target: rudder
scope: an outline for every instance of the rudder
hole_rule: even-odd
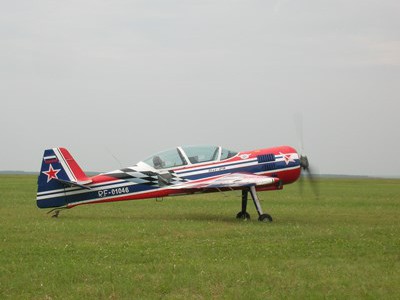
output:
[[[90,178],[88,178],[66,148],[52,148],[44,151],[40,173],[38,179],[37,202],[37,206],[41,208],[62,207],[67,205],[65,198],[65,186],[81,186],[91,182]]]

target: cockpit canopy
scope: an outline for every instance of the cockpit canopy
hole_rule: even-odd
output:
[[[234,156],[238,153],[238,152],[225,149],[219,146],[184,146],[160,152],[150,157],[143,161],[146,164],[156,169],[166,169],[189,165],[225,160]]]

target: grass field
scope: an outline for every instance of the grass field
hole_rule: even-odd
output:
[[[149,200],[83,206],[61,212],[59,219],[50,218],[43,210],[37,209],[35,203],[36,177],[22,176],[0,176],[0,299],[279,299],[283,298],[374,299],[400,299],[400,180],[340,179],[320,181],[320,199],[316,200],[306,185],[302,197],[298,196],[299,188],[295,184],[277,192],[265,192],[259,194],[264,209],[274,217],[274,223],[261,223],[257,221],[256,212],[250,201],[248,208],[253,220],[247,221],[236,220],[235,215],[241,209],[240,192],[235,192],[168,198],[161,202]]]

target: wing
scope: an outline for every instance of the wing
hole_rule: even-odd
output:
[[[279,178],[251,174],[241,173],[232,173],[218,177],[195,182],[196,183],[187,182],[173,186],[172,189],[197,190],[202,190],[217,189],[226,188],[239,189],[252,186],[262,187],[271,186],[269,185],[279,184]]]

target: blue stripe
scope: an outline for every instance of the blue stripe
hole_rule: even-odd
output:
[[[38,200],[37,203],[38,207],[43,208],[57,207],[64,206],[68,204],[72,204],[76,202],[86,201],[88,200],[95,201],[114,196],[119,196],[123,197],[133,193],[155,190],[161,188],[157,185],[140,184],[138,185],[133,185],[115,188],[107,188],[102,191],[108,191],[107,196],[99,197],[99,191],[93,191],[87,190],[87,192],[74,195],[60,195],[60,196],[47,199]],[[111,190],[119,189],[120,188],[128,188],[130,192],[126,193],[116,194],[111,194]],[[129,184],[129,182],[126,183]]]
[[[57,198],[48,199],[37,201],[37,206],[40,208],[46,208],[61,207],[66,205],[67,204],[65,201],[65,197],[61,197]]]
[[[73,192],[77,191],[82,190],[81,188],[77,187],[74,187],[70,188],[59,188],[55,191],[51,191],[45,192],[47,191],[41,191],[42,194],[36,196],[40,197],[45,196],[49,196],[53,194],[56,194],[66,192]],[[122,181],[108,182],[94,186],[90,185],[90,184],[86,186],[95,189],[110,185],[122,184],[127,183],[127,184],[131,183],[124,180]],[[64,185],[61,185],[61,187],[64,187]]]
[[[254,165],[253,166],[241,167],[233,169],[205,173],[183,177],[184,178],[189,180],[193,180],[204,179],[208,177],[217,176],[226,174],[242,172],[243,173],[254,173],[267,172],[282,171],[287,168],[291,168],[299,165],[299,160],[296,159],[295,162],[290,162],[287,166],[284,161],[278,162],[272,162]],[[266,167],[269,164],[275,164],[275,169],[270,169]]]

